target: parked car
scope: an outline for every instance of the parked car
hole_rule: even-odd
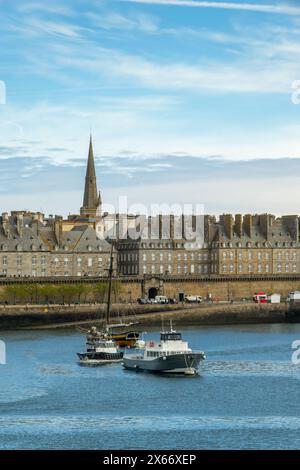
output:
[[[165,304],[169,303],[169,299],[165,296],[159,295],[160,296],[156,296],[155,299],[158,302],[156,303]]]
[[[198,295],[187,295],[185,298],[185,302],[190,303],[201,303],[203,301],[202,296]]]
[[[139,304],[147,304],[148,303],[148,299],[144,298],[138,298],[137,301]]]
[[[149,298],[147,302],[151,304],[155,304],[159,302],[155,299],[157,298],[150,298],[150,300]]]
[[[296,303],[300,302],[300,292],[298,291],[293,291],[289,293],[286,299],[287,302],[292,303]]]
[[[281,298],[280,294],[274,293],[269,295],[268,296],[268,302],[271,303],[280,303],[281,299]]]
[[[257,292],[259,293],[255,293],[253,297],[253,301],[256,303],[267,303],[268,301],[268,296],[263,292]]]

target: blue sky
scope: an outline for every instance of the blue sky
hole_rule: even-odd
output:
[[[127,0],[62,0],[55,2],[0,0],[0,78],[6,85],[6,104],[0,104],[0,211],[26,208],[55,213],[77,212],[81,204],[89,132],[92,127],[99,184],[106,202],[115,203],[119,195],[128,195],[129,202],[158,203],[192,202],[205,204],[206,213],[241,212],[300,213],[300,106],[292,103],[292,83],[300,79],[300,6],[298,1],[259,1]]]

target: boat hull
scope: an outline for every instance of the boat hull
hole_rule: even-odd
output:
[[[130,332],[127,332],[123,333],[112,333],[110,334],[110,338],[115,341],[118,345],[118,346],[122,348],[129,347],[134,347],[136,343],[136,342],[139,338],[139,334],[137,333]]]
[[[198,368],[200,363],[205,357],[203,353],[197,353],[187,352],[189,353],[176,354],[155,358],[148,360],[143,359],[142,356],[133,356],[131,357],[127,356],[123,357],[122,364],[124,368],[138,371],[138,370],[155,372],[170,373],[185,373],[188,369],[196,371]]]
[[[98,352],[86,352],[84,353],[77,353],[79,360],[81,364],[94,364],[92,365],[117,362],[121,362],[123,357],[123,353],[121,352],[114,353]]]

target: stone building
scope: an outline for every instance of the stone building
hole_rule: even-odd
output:
[[[83,202],[80,212],[65,219],[60,216],[45,216],[39,212],[17,211],[2,214],[0,221],[0,277],[103,277],[107,275],[112,242],[114,251],[114,273],[122,277],[155,277],[191,279],[212,277],[269,276],[295,275],[300,273],[299,217],[295,215],[283,216],[279,218],[269,214],[241,215],[224,214],[218,218],[208,215],[202,216],[200,225],[196,216],[165,216],[161,215],[150,217],[131,215],[102,213],[102,201],[97,186],[92,139],[90,139]],[[197,226],[201,230],[194,236]]]

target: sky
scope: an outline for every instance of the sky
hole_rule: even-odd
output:
[[[113,204],[118,211],[118,196],[127,196],[129,207],[133,204],[203,204],[205,212],[213,214],[236,212],[249,213],[300,214],[300,1],[269,0],[227,1],[168,0],[63,0],[47,2],[37,1],[0,0],[0,212],[26,209],[66,215],[78,212],[82,203],[84,179],[89,137],[92,131],[98,181],[104,203]]]

